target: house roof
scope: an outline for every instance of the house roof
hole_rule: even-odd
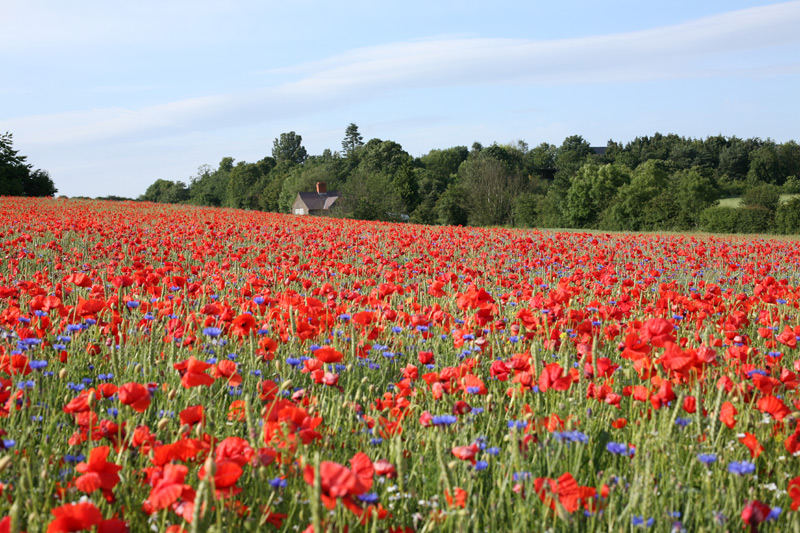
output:
[[[309,210],[326,210],[330,208],[335,201],[340,197],[338,192],[331,191],[329,192],[320,194],[316,192],[300,192],[298,195],[303,203],[306,205]]]

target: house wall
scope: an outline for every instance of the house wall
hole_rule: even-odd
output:
[[[293,204],[291,209],[291,213],[297,215],[309,215],[309,210],[305,204],[298,195]]]

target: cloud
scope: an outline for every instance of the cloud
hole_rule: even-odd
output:
[[[719,14],[674,25],[626,33],[551,40],[484,38],[443,38],[401,42],[356,49],[343,54],[281,71],[288,80],[268,87],[193,98],[133,109],[116,107],[5,119],[0,122],[0,131],[14,131],[17,141],[40,146],[57,146],[94,143],[100,141],[129,141],[148,137],[184,134],[211,129],[255,124],[305,114],[397,91],[425,88],[493,84],[573,84],[652,81],[660,79],[755,75],[759,72],[796,72],[797,65],[764,65],[763,49],[800,44],[800,0]]]

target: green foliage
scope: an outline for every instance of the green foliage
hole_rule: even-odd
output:
[[[783,203],[779,206],[775,214],[775,229],[778,233],[787,234],[800,234],[800,197],[794,197]]]
[[[675,198],[679,211],[674,229],[693,229],[698,227],[700,214],[704,209],[714,204],[719,196],[719,191],[711,171],[701,167],[693,167],[692,169],[679,171],[673,175],[672,179]]]
[[[399,220],[403,206],[400,195],[393,185],[391,177],[385,174],[371,173],[359,167],[349,178],[343,189],[343,197],[339,200],[341,212],[347,217],[365,220]]]
[[[342,142],[342,147],[344,154],[348,157],[354,155],[357,149],[363,146],[363,137],[358,130],[358,126],[354,123],[350,123],[345,132],[345,136]]]
[[[586,163],[578,171],[576,175],[572,180],[564,202],[564,216],[569,226],[574,227],[596,227],[601,212],[611,203],[619,188],[630,182],[630,170],[621,165]]]
[[[669,184],[670,168],[667,162],[660,160],[649,160],[637,167],[634,172],[630,183],[621,187],[609,208],[603,213],[601,226],[608,229],[661,230],[672,228],[673,222],[669,220],[677,212],[674,205],[675,199],[665,193]]]
[[[292,164],[301,164],[307,159],[307,151],[302,145],[302,137],[293,131],[286,133],[281,133],[279,137],[275,139],[273,143],[272,156],[277,163],[288,162]]]
[[[800,177],[796,176],[788,176],[785,181],[782,187],[783,193],[788,194],[800,194]]]
[[[513,218],[515,225],[525,227],[532,227],[536,226],[539,217],[540,205],[544,199],[543,195],[530,192],[517,195],[513,209]]]
[[[0,135],[0,195],[15,196],[33,196],[37,197],[48,196],[53,196],[57,191],[49,173],[43,170],[33,170],[32,166],[26,162],[27,157],[20,155],[18,151],[13,148],[13,135],[7,132]]]
[[[240,162],[231,170],[227,185],[225,206],[228,207],[242,209],[253,209],[258,207],[258,190],[256,186],[262,177],[262,169],[256,164],[249,164],[244,162]]]
[[[747,207],[761,207],[773,212],[777,209],[780,201],[780,195],[781,191],[779,187],[775,185],[766,183],[761,183],[747,190],[742,197],[742,206]]]
[[[773,212],[763,207],[744,207],[738,208],[714,206],[704,209],[700,216],[700,226],[703,231],[723,233],[763,233],[771,230],[775,219]]]
[[[144,194],[138,200],[159,203],[180,203],[189,200],[189,191],[184,183],[180,181],[171,181],[162,179],[158,179],[152,184],[148,188]]]
[[[469,225],[501,225],[510,222],[515,196],[521,192],[523,181],[518,169],[510,166],[511,160],[501,161],[490,154],[498,152],[488,148],[475,155],[468,158],[459,168],[459,179],[463,187]]]
[[[467,199],[465,188],[459,182],[452,182],[439,198],[435,207],[438,223],[445,225],[466,225],[468,221],[468,211],[466,207]]]
[[[774,143],[767,143],[750,153],[750,165],[747,178],[751,183],[760,183],[779,184],[786,176],[783,171],[778,152]]]
[[[592,153],[590,145],[581,135],[574,135],[566,138],[556,152],[555,159],[555,166],[557,170],[557,174],[563,176],[573,176]]]

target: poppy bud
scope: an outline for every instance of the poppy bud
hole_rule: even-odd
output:
[[[169,423],[169,419],[165,417],[165,418],[160,419],[158,423],[157,424],[157,430],[162,430],[166,428]]]
[[[90,406],[94,404],[96,398],[96,394],[94,390],[93,390],[89,392],[87,399],[87,404]]]
[[[167,395],[169,400],[174,400],[177,394],[177,390],[175,389],[171,389]]]
[[[62,368],[59,372],[58,376],[60,377],[58,378],[63,380],[66,376],[67,374],[67,370],[66,368]]]
[[[2,472],[10,465],[12,461],[12,457],[10,455],[6,455],[1,458],[0,459],[0,472]]]

